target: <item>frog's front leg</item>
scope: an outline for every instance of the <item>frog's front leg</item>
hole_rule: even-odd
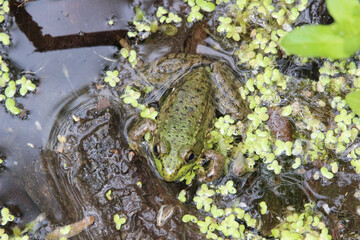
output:
[[[139,149],[141,139],[143,138],[147,131],[148,132],[154,132],[156,128],[156,124],[154,120],[148,118],[144,118],[146,119],[143,119],[132,127],[129,131],[128,134],[129,141],[129,145],[131,148],[132,149],[138,152],[139,152],[140,148]]]
[[[224,171],[225,161],[226,160],[224,155],[214,150],[209,149],[211,150],[205,150],[203,154],[206,158],[206,159],[210,161],[209,165],[205,167],[205,171],[198,171],[197,174],[198,175],[200,180],[203,181],[208,182],[212,182],[216,180],[220,177],[221,177]]]

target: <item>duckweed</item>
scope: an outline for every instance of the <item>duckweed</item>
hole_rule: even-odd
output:
[[[5,103],[6,108],[13,114],[16,115],[20,114],[20,112],[21,112],[19,108],[16,107],[16,104],[14,99],[12,98],[6,98]]]
[[[115,214],[113,219],[116,225],[116,229],[119,230],[120,230],[122,225],[126,223],[126,218],[124,217],[120,217],[120,215],[119,214]]]
[[[232,24],[232,19],[229,17],[219,17],[219,21],[222,23],[218,26],[217,31],[220,33],[225,32],[227,38],[231,38],[236,41],[239,41],[240,39],[241,27],[236,26]]]
[[[21,96],[25,96],[29,91],[33,91],[36,89],[36,85],[29,79],[24,76],[22,76],[16,81],[10,79],[9,74],[9,69],[8,64],[4,61],[3,56],[0,56],[0,87],[3,89],[0,89],[0,102],[5,101],[5,106],[10,113],[17,115],[21,113],[21,110],[17,106],[15,100],[17,96],[16,95],[18,92]],[[10,10],[8,1],[0,1],[0,23],[4,23],[5,15],[9,13]],[[0,43],[4,45],[8,45],[11,43],[9,34],[2,32],[0,34]],[[20,89],[17,88],[16,85],[21,85]]]
[[[136,51],[134,50],[130,50],[130,53],[126,48],[122,48],[120,51],[120,54],[126,59],[128,59],[128,61],[134,69],[135,65],[136,67],[137,62],[137,58]],[[108,72],[112,72],[107,70],[107,77],[109,77],[110,78],[106,81],[104,82],[109,82],[110,86],[114,87],[116,84],[116,83],[120,81],[120,78],[119,80],[117,79],[118,73],[118,72],[116,69],[114,72],[113,70],[113,74],[108,75]],[[117,71],[117,75],[116,73]],[[114,79],[111,79],[112,78]]]
[[[191,11],[187,18],[188,23],[189,22],[193,22],[195,20],[202,20],[203,18],[203,14],[202,14],[198,11],[200,11],[200,6],[193,6],[192,8],[191,6]]]
[[[263,202],[259,202],[261,203],[259,204],[261,209],[260,212],[262,215],[266,214],[268,210],[267,209],[267,205],[265,201],[261,201]]]
[[[326,178],[328,179],[332,179],[334,176],[334,174],[328,171],[329,170],[325,167],[322,167],[320,170],[321,174]]]
[[[256,109],[255,107],[254,113],[248,115],[248,119],[252,121],[251,122],[252,126],[256,129],[261,123],[267,121],[269,117],[269,115],[267,113],[267,108],[265,107],[257,107]]]
[[[1,225],[3,226],[7,224],[9,222],[11,222],[15,220],[15,219],[14,215],[11,214],[9,210],[9,209],[4,207],[4,208],[1,209]]]
[[[245,225],[239,223],[238,221],[241,220],[245,221],[248,226],[252,227],[256,227],[257,220],[250,217],[251,216],[242,209],[237,207],[222,209],[215,205],[214,201],[217,197],[218,193],[220,195],[235,194],[237,190],[233,188],[233,181],[227,181],[224,185],[220,185],[216,187],[210,185],[202,184],[193,200],[197,206],[200,202],[199,197],[206,197],[211,199],[213,201],[209,201],[210,211],[204,210],[210,214],[205,216],[203,220],[199,220],[195,215],[185,214],[182,219],[184,223],[192,222],[197,224],[201,233],[206,234],[206,239],[223,239],[220,234],[225,235],[223,236],[227,237],[231,236],[235,238],[240,238],[245,236]]]
[[[286,155],[289,156],[292,154],[292,150],[293,144],[291,141],[284,142],[278,139],[278,140],[275,141],[275,145],[276,147],[275,152],[274,150],[275,155],[281,155],[284,151]]]
[[[119,98],[122,98],[124,103],[129,104],[133,105],[132,106],[141,110],[141,114],[140,112],[141,117],[146,118],[155,119],[158,114],[158,112],[152,107],[148,108],[148,107],[142,104],[138,103],[138,101],[139,97],[140,99],[141,93],[137,91],[130,86],[127,86],[125,90],[125,93]]]
[[[181,190],[178,196],[178,200],[184,203],[185,201],[186,203],[186,191],[185,190]]]
[[[112,190],[111,189],[107,191],[105,195],[108,200],[112,200]]]
[[[284,116],[289,116],[292,112],[292,106],[290,105],[285,107],[282,109],[281,115]]]
[[[16,81],[16,85],[21,85],[20,92],[19,90],[20,95],[24,96],[26,95],[28,91],[34,91],[36,89],[36,85],[31,82],[31,80],[25,79],[27,78],[23,76],[22,78]]]
[[[68,235],[66,234],[70,233],[71,229],[71,227],[72,226],[68,225],[67,226],[60,228],[60,233],[63,235]]]
[[[301,159],[300,158],[296,158],[294,163],[292,164],[292,168],[295,169],[299,168],[299,167],[301,164]]]
[[[216,191],[217,193],[222,195],[223,196],[227,196],[229,194],[235,194],[236,192],[236,190],[233,185],[234,185],[234,182],[230,180],[231,181],[229,181],[224,185],[220,185]]]
[[[10,43],[10,36],[5,33],[1,32],[3,33],[0,33],[0,42],[1,42],[5,45],[9,45]]]
[[[302,213],[293,213],[289,212],[284,222],[281,223],[278,227],[271,230],[273,237],[280,239],[325,239],[330,240],[331,236],[328,234],[328,230],[325,225],[321,220],[321,216],[313,211],[314,205],[313,203],[305,204],[305,211]]]

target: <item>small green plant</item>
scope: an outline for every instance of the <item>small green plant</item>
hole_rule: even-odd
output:
[[[126,60],[127,58],[130,64],[131,64],[133,68],[136,66],[137,62],[137,58],[136,51],[134,50],[130,50],[130,53],[126,48],[122,48],[120,51],[120,53]]]
[[[236,239],[244,239],[246,232],[244,223],[239,223],[239,221],[245,222],[247,226],[254,228],[256,227],[257,223],[256,219],[252,218],[250,214],[246,213],[243,209],[236,207],[236,205],[223,209],[216,205],[216,199],[218,199],[219,195],[226,196],[236,194],[236,190],[234,187],[234,182],[230,180],[225,183],[226,184],[217,186],[202,184],[193,200],[199,210],[203,208],[208,215],[202,220],[193,215],[187,214],[183,215],[182,221],[186,223],[191,222],[198,225],[200,232],[206,235],[206,239],[214,239],[218,240],[223,239],[219,234],[229,237],[231,236]]]
[[[122,225],[126,223],[126,218],[124,217],[120,217],[120,215],[119,214],[115,214],[114,217],[114,221],[116,225],[116,229],[119,230],[120,230]]]
[[[150,107],[150,108],[142,104],[138,103],[138,99],[139,99],[141,95],[142,94],[129,86],[127,86],[125,90],[125,93],[120,97],[122,98],[124,103],[129,104],[133,105],[132,106],[141,110],[141,114],[140,112],[141,117],[145,118],[149,118],[155,120],[158,113],[155,109],[154,107]]]
[[[1,225],[3,226],[7,224],[9,222],[14,221],[15,217],[11,214],[10,213],[9,209],[7,208],[2,208],[1,211]]]
[[[271,230],[272,235],[277,239],[318,239],[329,240],[333,238],[328,234],[328,230],[325,225],[321,220],[321,215],[314,211],[314,203],[305,203],[305,210],[301,213],[294,213],[290,207],[288,213],[285,219],[275,228]]]
[[[113,70],[115,71],[107,71],[106,74],[107,75],[104,79],[105,82],[109,83],[109,84],[111,87],[115,87],[118,82],[120,82],[120,78],[118,77],[119,73],[117,70]]]
[[[36,89],[36,85],[34,84],[24,76],[22,78],[17,80],[16,83],[16,85],[21,85],[20,91],[19,92],[21,96],[25,96],[26,95],[28,91],[34,91]]]

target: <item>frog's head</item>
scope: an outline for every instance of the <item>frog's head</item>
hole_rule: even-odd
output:
[[[169,182],[177,180],[186,175],[186,174],[196,163],[197,156],[196,155],[191,148],[191,146],[182,146],[178,148],[171,148],[170,144],[160,144],[154,144],[152,151],[156,167],[159,173],[163,178],[164,180]]]

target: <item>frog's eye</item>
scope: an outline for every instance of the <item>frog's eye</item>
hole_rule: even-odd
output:
[[[160,154],[160,147],[157,143],[155,146],[154,144],[153,151],[153,153],[156,154],[154,155],[158,157]]]
[[[185,161],[188,163],[192,161],[193,159],[194,161],[195,156],[193,152],[191,151],[189,151],[185,157]]]

